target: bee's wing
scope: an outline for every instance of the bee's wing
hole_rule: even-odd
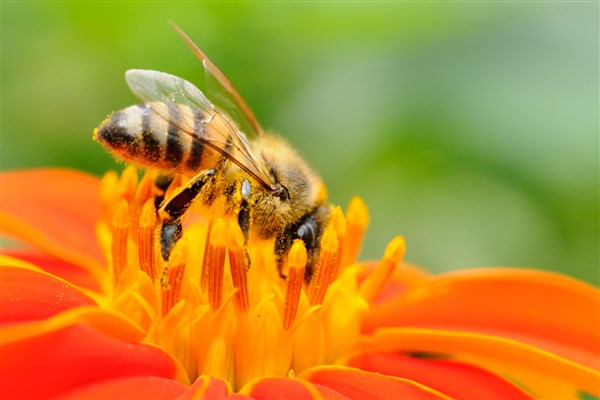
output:
[[[264,132],[254,114],[242,97],[230,81],[210,60],[205,54],[180,28],[173,24],[175,30],[203,64],[205,76],[205,89],[217,106],[226,111],[228,115],[234,119],[244,133],[248,134],[250,138],[261,136]]]
[[[264,166],[253,153],[244,134],[235,125],[228,116],[220,112],[196,86],[182,78],[169,74],[157,71],[133,69],[126,72],[126,80],[133,93],[152,107],[155,113],[187,134],[191,136],[193,140],[199,140],[224,155],[253,177],[264,186],[268,187],[273,183],[272,178]],[[194,125],[211,126],[218,136],[209,139],[195,133]],[[189,108],[191,114],[184,118],[180,115],[182,110],[174,105],[183,105]],[[151,106],[158,103],[166,103],[167,107]],[[217,143],[222,145],[230,142],[231,146],[219,146]],[[200,109],[203,113],[193,112]]]
[[[201,109],[210,115],[214,115],[216,111],[214,106],[198,88],[191,83],[182,78],[169,74],[157,71],[147,70],[133,69],[126,72],[125,77],[128,84],[133,93],[141,99],[148,102],[156,101],[166,103],[172,103],[181,104],[193,108]]]

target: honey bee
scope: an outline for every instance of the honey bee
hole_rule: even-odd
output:
[[[318,243],[329,214],[329,207],[325,202],[324,187],[320,178],[292,147],[282,139],[266,132],[261,128],[255,116],[232,84],[182,30],[174,28],[203,64],[206,80],[216,85],[215,96],[226,100],[230,107],[227,111],[214,105],[196,86],[180,77],[157,71],[135,69],[125,72],[126,80],[133,93],[144,102],[111,113],[94,132],[94,138],[119,159],[145,167],[159,170],[161,174],[154,184],[164,191],[170,182],[169,178],[178,173],[187,179],[187,183],[159,203],[158,213],[161,224],[161,243],[163,259],[167,260],[172,248],[182,233],[181,217],[195,200],[208,205],[220,196],[224,196],[227,212],[237,213],[238,222],[246,238],[251,234],[268,239],[275,238],[274,250],[280,265],[295,238],[303,239],[309,255],[307,280],[318,251]]]

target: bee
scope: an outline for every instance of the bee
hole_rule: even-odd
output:
[[[221,195],[225,198],[226,212],[237,213],[237,219],[246,239],[252,234],[265,239],[275,238],[274,251],[280,266],[294,239],[298,238],[304,241],[309,257],[306,275],[307,280],[317,256],[319,240],[330,211],[325,201],[325,190],[322,181],[309,165],[286,141],[263,130],[249,107],[228,79],[206,56],[182,30],[174,28],[203,64],[206,82],[213,84],[215,98],[225,99],[226,110],[213,104],[196,86],[182,78],[159,71],[134,69],[126,71],[125,78],[132,91],[143,102],[115,112],[108,116],[94,132],[94,139],[119,159],[161,172],[154,185],[165,191],[173,176],[180,173],[188,181],[171,196],[162,200],[157,209],[161,226],[161,247],[163,259],[167,260],[174,245],[182,234],[181,218],[194,201],[210,204]]]

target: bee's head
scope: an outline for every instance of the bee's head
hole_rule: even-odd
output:
[[[294,223],[320,204],[320,180],[308,165],[286,142],[281,139],[267,136],[259,140],[254,149],[257,157],[261,158],[272,179],[272,183],[268,185],[255,185],[252,196],[253,204],[253,216],[254,226],[258,228],[261,236],[270,237],[285,226]]]

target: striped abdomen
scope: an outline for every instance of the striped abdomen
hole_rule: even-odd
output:
[[[217,116],[211,119],[205,112],[181,105],[154,102],[134,105],[113,113],[95,130],[94,138],[112,153],[126,161],[132,162],[145,166],[192,175],[202,170],[215,167],[223,155],[211,146],[215,146],[223,150],[230,144],[232,138],[221,132],[228,132],[222,120]],[[212,142],[210,147],[205,141]]]

